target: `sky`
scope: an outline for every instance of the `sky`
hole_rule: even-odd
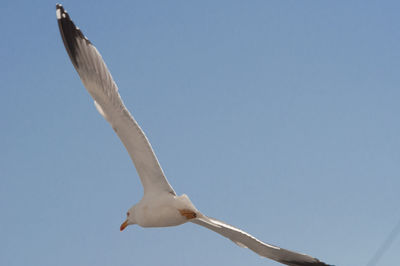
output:
[[[146,133],[171,184],[178,194],[186,193],[200,211],[247,231],[263,241],[314,256],[328,263],[343,266],[367,265],[400,220],[400,131],[399,118],[400,22],[398,1],[194,1],[88,1],[66,0],[61,2],[76,24],[99,50],[113,75],[125,104]],[[73,67],[64,48],[58,29],[54,1],[19,1],[3,0],[1,10],[0,74],[2,96],[0,100],[0,265],[82,266],[93,265],[279,265],[238,246],[211,231],[193,224],[164,228],[143,228],[131,226],[121,233],[119,229],[128,209],[142,198],[142,186],[128,154],[108,123],[99,115]],[[398,265],[400,238],[395,237],[376,265]]]

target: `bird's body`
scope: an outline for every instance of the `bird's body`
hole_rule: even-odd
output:
[[[143,197],[140,202],[132,207],[136,222],[139,226],[146,227],[164,227],[180,225],[187,222],[192,219],[202,215],[191,202],[188,196],[184,194],[180,196],[176,196],[171,194],[164,193],[160,195],[148,196]],[[128,213],[132,213],[129,210]]]
[[[126,148],[135,166],[144,189],[144,194],[141,201],[128,210],[126,221],[120,227],[121,231],[133,223],[143,227],[161,227],[174,226],[189,222],[203,226],[231,240],[240,246],[248,248],[260,255],[287,265],[300,266],[312,265],[317,266],[327,265],[317,259],[307,255],[280,248],[263,242],[237,228],[216,219],[208,217],[199,212],[186,195],[177,196],[172,187],[167,180],[154,152],[148,140],[143,131],[125,106],[118,92],[118,88],[99,53],[95,47],[74,24],[67,13],[61,5],[57,3],[56,12],[60,32],[67,52],[85,87],[93,99],[97,110],[110,124]]]

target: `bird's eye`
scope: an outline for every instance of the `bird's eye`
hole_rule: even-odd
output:
[[[130,214],[128,211],[126,215],[129,216]]]

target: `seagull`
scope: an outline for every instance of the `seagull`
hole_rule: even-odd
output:
[[[229,239],[241,247],[248,248],[260,255],[286,265],[297,266],[318,266],[329,265],[313,257],[281,248],[261,241],[244,231],[219,220],[204,215],[196,208],[187,195],[178,196],[167,180],[149,141],[141,128],[123,103],[117,87],[106,65],[97,49],[74,23],[61,4],[56,4],[56,14],[60,33],[67,52],[83,84],[94,100],[94,104],[97,110],[109,123],[120,139],[128,152],[139,175],[144,191],[143,199],[128,210],[126,220],[120,225],[120,231],[124,230],[127,226],[136,224],[142,227],[162,227],[175,226],[190,222],[205,227]]]

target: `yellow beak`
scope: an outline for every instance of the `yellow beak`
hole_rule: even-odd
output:
[[[123,231],[128,225],[128,220],[126,220],[121,224],[120,229],[120,231]]]

